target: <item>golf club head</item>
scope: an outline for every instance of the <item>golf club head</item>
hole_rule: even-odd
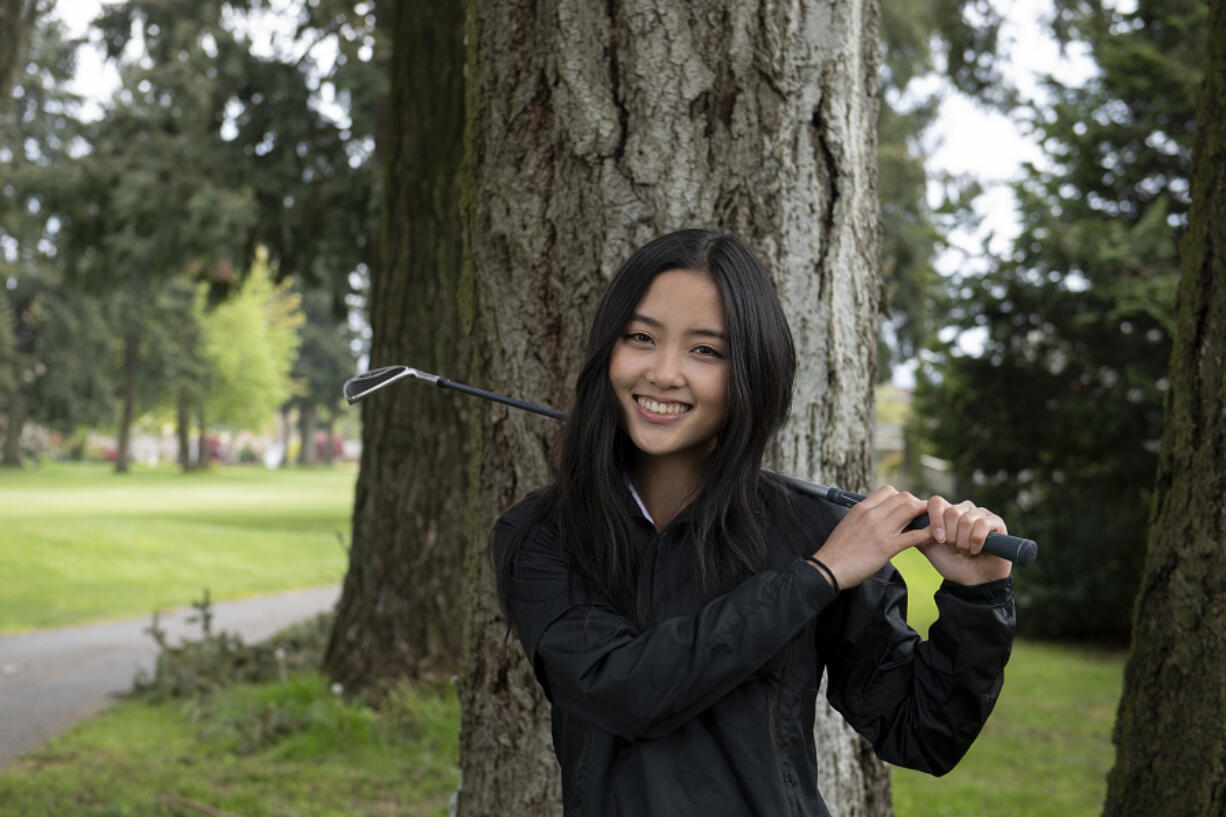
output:
[[[418,375],[417,369],[402,365],[393,365],[379,368],[356,376],[345,381],[343,385],[343,395],[347,402],[351,405],[371,394],[403,378]]]

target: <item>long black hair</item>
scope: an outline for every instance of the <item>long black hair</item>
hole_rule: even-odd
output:
[[[693,550],[699,590],[711,599],[765,566],[767,550],[754,510],[762,490],[779,490],[759,472],[765,449],[789,412],[796,362],[790,330],[767,272],[747,246],[728,233],[689,229],[659,237],[637,250],[614,276],[596,312],[560,448],[555,482],[537,497],[529,526],[544,519],[554,519],[568,563],[585,585],[641,627],[651,616],[637,590],[640,559],[633,547],[636,508],[626,501],[628,476],[635,446],[623,429],[607,370],[612,352],[655,276],[672,269],[708,272],[719,287],[725,312],[730,368],[726,418],[704,470],[706,479],[687,511],[686,541]],[[500,597],[506,599],[519,535],[501,555],[498,568]]]

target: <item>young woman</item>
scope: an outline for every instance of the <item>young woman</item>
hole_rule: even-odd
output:
[[[961,758],[994,706],[1015,630],[1009,563],[979,551],[989,530],[1005,532],[1004,522],[986,510],[933,497],[927,503],[885,485],[849,512],[793,491],[760,470],[766,445],[788,414],[795,364],[792,339],[769,278],[749,250],[733,236],[691,229],[662,237],[639,249],[617,274],[598,309],[563,440],[556,481],[500,518],[493,535],[501,601],[552,707],[554,746],[561,765],[565,814],[686,817],[828,815],[819,792],[813,730],[817,689],[825,670],[830,703],[890,762],[941,775]],[[918,547],[946,580],[935,597],[941,615],[925,642],[905,624],[906,589],[888,559],[908,547]],[[903,532],[909,521],[927,511],[934,522],[928,529]]]

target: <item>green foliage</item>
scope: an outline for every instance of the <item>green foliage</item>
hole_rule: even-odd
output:
[[[112,385],[106,369],[98,365],[99,358],[105,359],[112,345],[104,307],[66,286],[58,270],[55,246],[57,224],[47,196],[70,159],[69,152],[80,131],[75,119],[78,100],[64,88],[75,69],[75,44],[66,40],[62,25],[43,17],[34,28],[28,46],[28,59],[16,78],[13,102],[0,117],[0,177],[3,181],[3,195],[0,199],[0,407],[11,425],[5,432],[19,438],[24,421],[31,419],[66,433],[81,425],[108,421],[113,406]]]
[[[300,342],[298,331],[304,321],[300,296],[290,290],[290,282],[273,284],[266,262],[259,257],[242,287],[227,300],[200,316],[202,355],[208,370],[206,410],[212,421],[242,428],[261,428],[296,391],[290,376]]]
[[[943,287],[933,261],[944,244],[944,236],[958,223],[969,219],[968,206],[979,188],[967,179],[941,178],[945,200],[935,207],[928,202],[929,175],[924,165],[923,137],[938,113],[940,93],[917,94],[913,80],[935,73],[943,65],[949,78],[960,88],[984,98],[988,88],[1003,89],[995,74],[996,31],[1000,19],[987,3],[969,0],[885,0],[881,4],[881,36],[883,55],[878,121],[878,186],[881,226],[881,261],[886,313],[878,352],[879,380],[889,380],[891,365],[911,358],[934,341],[939,325],[932,319],[945,311]]]
[[[119,62],[124,85],[88,137],[93,150],[79,162],[74,192],[79,202],[64,201],[73,268],[81,278],[105,285],[117,278],[188,274],[209,281],[214,301],[225,294],[264,247],[282,277],[295,277],[330,289],[338,311],[348,287],[348,273],[369,260],[374,104],[386,92],[380,71],[372,66],[374,15],[347,4],[302,4],[300,26],[290,49],[258,54],[244,30],[245,15],[270,10],[267,2],[129,0],[105,6],[95,23],[110,57]],[[310,51],[325,39],[337,45],[340,56],[330,74],[321,73]],[[323,90],[332,91],[347,116],[329,118],[320,102]]]
[[[326,295],[318,291],[304,293],[302,303],[305,320],[301,332],[301,343],[292,376],[300,391],[294,402],[300,405],[310,403],[329,414],[335,414],[341,401],[340,384],[355,374],[357,361],[350,343],[350,333],[345,323],[336,319]]]
[[[1064,30],[1087,41],[1101,71],[1082,87],[1067,87],[1049,78],[1050,107],[1031,106],[1030,120],[1052,166],[1030,167],[1017,187],[1022,225],[1010,255],[995,260],[988,274],[954,281],[958,301],[949,314],[954,326],[984,333],[983,353],[968,356],[951,343],[938,351],[937,365],[920,380],[916,403],[925,434],[979,500],[1043,545],[1044,556],[1018,580],[1019,624],[1024,632],[1055,636],[1126,637],[1143,554],[1169,356],[1178,239],[1188,206],[1186,177],[1203,40],[1204,3],[1193,0],[1142,0],[1134,12],[1119,12],[1091,3],[1064,4]]]

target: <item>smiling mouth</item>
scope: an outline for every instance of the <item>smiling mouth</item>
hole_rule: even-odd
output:
[[[692,407],[691,405],[679,402],[672,402],[664,403],[638,395],[634,395],[634,399],[637,405],[652,413],[664,415],[679,415],[688,412]]]

